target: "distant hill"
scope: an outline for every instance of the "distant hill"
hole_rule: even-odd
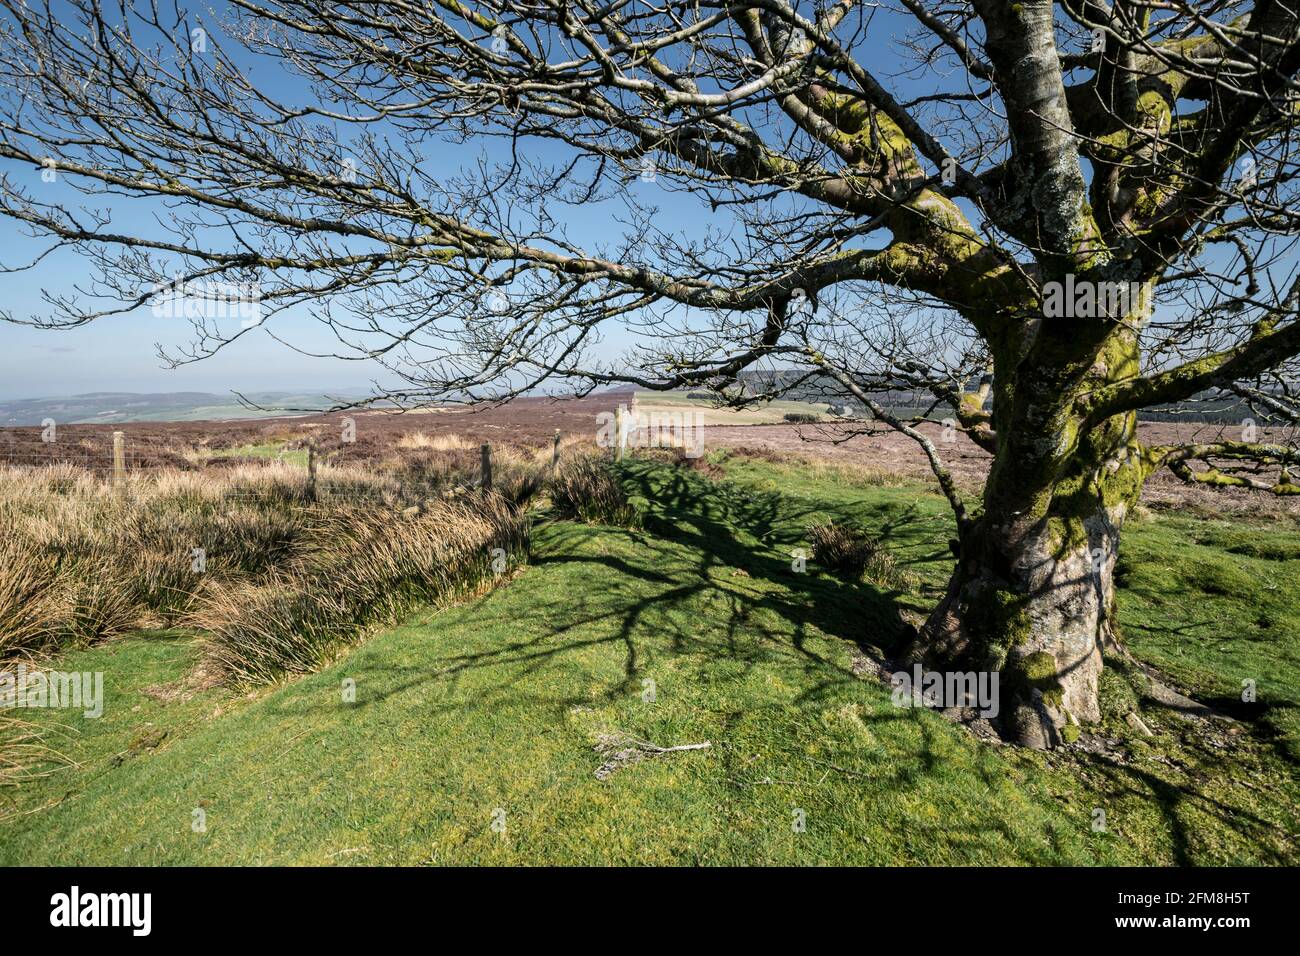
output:
[[[808,376],[805,370],[776,370],[764,371],[746,370],[737,375],[741,387],[751,392],[780,391],[784,399],[816,403],[821,402],[844,407],[849,414],[862,414],[863,408],[835,380],[823,375]],[[1195,396],[1193,400],[1173,406],[1140,410],[1139,418],[1144,421],[1171,422],[1237,423],[1257,415],[1244,401],[1232,394],[1211,390]],[[924,390],[891,389],[872,396],[891,412],[901,415],[919,415],[932,408],[934,400],[932,394]],[[939,419],[951,413],[943,408],[929,411],[929,417]]]
[[[0,426],[39,425],[47,417],[61,424],[110,423],[153,421],[245,420],[301,413],[250,409],[241,404],[235,395],[197,392],[140,393],[96,392],[63,397],[0,401]],[[358,398],[367,393],[345,390],[327,395],[320,393],[268,392],[244,393],[250,401],[270,409],[280,408],[315,409],[331,407],[340,398]]]

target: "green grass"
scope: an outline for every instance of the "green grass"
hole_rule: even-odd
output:
[[[986,746],[933,713],[893,708],[887,688],[852,671],[858,645],[888,646],[901,609],[926,607],[949,568],[950,519],[941,500],[923,488],[881,486],[728,458],[726,482],[716,483],[680,468],[634,461],[625,469],[630,490],[651,502],[644,532],[548,521],[537,527],[531,566],[487,596],[380,633],[315,675],[244,697],[217,688],[162,704],[139,690],[181,680],[197,654],[183,635],[141,635],[65,656],[64,670],[104,670],[109,703],[98,722],[65,712],[19,712],[43,725],[77,765],[0,797],[0,863],[102,864],[344,863],[1000,864],[1295,863],[1297,783],[1274,725],[1255,719],[1224,741],[1207,742],[1182,718],[1144,710],[1158,737],[1138,739],[1112,720],[1105,731],[1123,738],[1118,755],[1038,754]],[[895,594],[790,567],[808,523],[827,518],[858,522],[891,546],[919,584],[911,594]],[[665,746],[711,741],[711,748],[644,759],[597,780],[599,737],[617,732]],[[1125,549],[1129,581],[1163,560],[1182,527],[1162,519],[1135,525]],[[1127,583],[1121,613],[1140,655],[1158,656],[1138,612],[1155,614],[1141,590]],[[1204,673],[1231,686],[1233,655],[1196,654],[1182,680]],[[1235,595],[1204,592],[1188,609],[1227,614]],[[1233,569],[1249,558],[1206,543],[1199,559]],[[1297,640],[1250,646],[1274,666]],[[1273,667],[1263,673],[1295,690],[1294,672]],[[1277,606],[1298,606],[1293,573]],[[191,830],[194,809],[206,812],[207,832]],[[1095,808],[1106,810],[1107,831],[1092,830]],[[356,703],[344,703],[341,686],[355,680]],[[492,829],[495,811],[504,810],[504,834]]]
[[[1120,612],[1128,641],[1138,654],[1184,687],[1195,689],[1198,698],[1228,713],[1257,721],[1293,761],[1300,762],[1300,527],[1244,526],[1240,523],[1179,517],[1144,522],[1127,531],[1118,570]],[[1257,702],[1251,704],[1241,701],[1246,681],[1253,682]]]

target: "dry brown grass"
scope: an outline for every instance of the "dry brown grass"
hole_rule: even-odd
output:
[[[131,480],[121,496],[89,474],[64,466],[45,469],[0,471],[0,522],[11,531],[0,547],[0,658],[96,642],[133,629],[172,623],[185,612],[204,575],[222,576],[256,574],[265,571],[291,546],[299,521],[300,490],[282,486],[280,477],[266,472],[227,472],[220,476],[164,471]],[[206,571],[197,574],[191,565],[196,547],[208,554]]]
[[[498,495],[476,495],[431,504],[423,513],[396,517],[369,506],[338,508],[312,516],[293,558],[267,578],[212,583],[200,596],[189,623],[207,633],[209,657],[225,672],[244,682],[265,682],[284,674],[311,671],[368,625],[393,623],[419,605],[444,603],[455,595],[484,586],[527,555],[528,516]]]
[[[427,436],[417,432],[400,440],[395,445],[396,453],[386,457],[374,472],[400,490],[399,495],[406,506],[420,506],[427,500],[463,493],[479,486],[481,479],[481,446],[455,435]],[[520,448],[503,443],[492,445],[492,490],[518,505],[525,505],[542,487],[550,460],[550,449]]]
[[[47,556],[27,552],[19,540],[13,538],[0,540],[0,655],[8,657],[46,645],[56,639],[63,615],[55,589],[58,574],[55,562]]]
[[[284,670],[301,672],[368,622],[392,620],[418,603],[441,600],[458,588],[479,586],[493,577],[491,548],[501,547],[511,561],[526,553],[527,519],[516,503],[530,499],[544,478],[530,452],[499,455],[492,495],[468,487],[474,476],[455,451],[426,451],[425,467],[377,474],[360,468],[319,468],[316,497],[311,497],[304,470],[276,461],[204,472],[157,470],[131,477],[121,495],[91,474],[67,465],[38,469],[0,469],[0,525],[12,530],[0,543],[0,660],[93,643],[131,630],[182,623],[208,631],[213,658],[240,680],[265,680]],[[205,567],[194,568],[195,548],[203,552]]]
[[[395,447],[400,449],[413,450],[454,451],[475,449],[479,447],[459,435],[427,435],[423,432],[415,432],[400,437],[395,443]]]

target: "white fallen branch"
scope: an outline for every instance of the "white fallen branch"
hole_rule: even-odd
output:
[[[707,741],[696,743],[664,747],[623,734],[601,734],[598,739],[594,749],[608,759],[594,772],[597,779],[603,780],[617,770],[646,758],[670,753],[705,749],[711,747],[711,742]]]
[[[632,739],[630,741],[648,752],[657,754],[704,749],[711,747],[711,742],[707,741],[699,743],[673,746],[669,747],[661,747],[649,742]]]

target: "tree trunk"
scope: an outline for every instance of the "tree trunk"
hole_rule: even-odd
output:
[[[1098,686],[1106,647],[1118,647],[1113,577],[1122,526],[1155,462],[1137,440],[1137,414],[1129,412],[1090,422],[1080,399],[1096,389],[1137,375],[1139,350],[1136,333],[1150,313],[1150,288],[1130,300],[1122,321],[1071,319],[1026,321],[1026,336],[995,344],[992,419],[997,451],[983,492],[982,513],[959,529],[958,561],[945,596],[919,632],[908,656],[935,671],[997,671],[999,720],[1006,736],[1028,746],[1045,750],[1077,737],[1082,724],[1099,721]]]
[[[1105,648],[1117,646],[1113,576],[1122,525],[1141,488],[1148,466],[1131,436],[1131,422],[1120,422],[1097,437],[1117,439],[1103,455],[1088,441],[1074,461],[1091,461],[1056,480],[1046,492],[1030,489],[1014,495],[1020,476],[1013,461],[995,468],[985,492],[985,511],[962,536],[958,561],[946,593],[922,629],[909,657],[936,671],[998,671],[998,718],[1007,737],[1032,748],[1049,749],[1078,736],[1080,725],[1100,720],[1097,692]]]

